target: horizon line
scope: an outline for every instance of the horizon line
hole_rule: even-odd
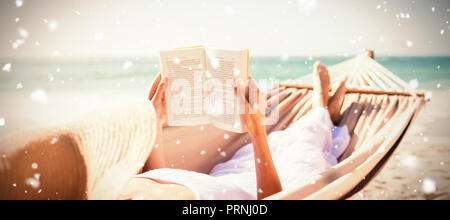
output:
[[[103,60],[101,59],[120,60],[128,59],[135,60],[148,60],[159,59],[159,56],[83,56],[55,56],[53,57],[0,57],[0,62],[13,61],[61,61],[92,60]],[[352,54],[350,55],[317,55],[313,56],[309,55],[303,55],[289,56],[289,58],[283,61],[280,56],[270,55],[254,55],[249,58],[279,58],[281,61],[286,62],[291,59],[302,58],[307,58],[312,57],[313,60],[318,57],[323,58],[336,58],[349,59],[358,55],[359,54]],[[450,54],[433,54],[425,55],[415,54],[411,55],[393,54],[395,55],[379,54],[380,55],[375,54],[375,59],[380,58],[408,57],[418,57],[416,58],[425,57],[450,57]]]

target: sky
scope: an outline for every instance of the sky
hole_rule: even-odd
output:
[[[106,57],[155,57],[161,49],[200,45],[222,48],[249,48],[252,56],[345,56],[359,53],[365,49],[373,49],[377,55],[396,56],[423,56],[450,55],[450,0],[373,0],[369,1],[353,0],[206,0],[35,0],[1,0],[0,5],[0,59],[59,58]]]

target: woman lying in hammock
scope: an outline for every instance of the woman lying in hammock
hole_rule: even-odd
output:
[[[348,144],[350,138],[346,127],[334,127],[332,121],[339,116],[339,109],[346,91],[345,79],[338,84],[333,96],[329,97],[330,79],[328,72],[325,66],[317,62],[314,66],[314,88],[313,109],[300,119],[283,131],[272,132],[267,138],[265,127],[261,122],[264,116],[257,105],[250,106],[246,95],[238,95],[239,100],[245,103],[245,113],[241,115],[241,120],[246,127],[251,137],[252,143],[241,148],[229,161],[216,165],[212,170],[209,175],[185,170],[164,168],[164,160],[161,136],[163,125],[166,121],[166,115],[164,95],[168,80],[158,75],[153,84],[150,94],[150,99],[154,106],[159,120],[158,136],[156,143],[158,147],[153,150],[146,165],[150,170],[131,179],[120,195],[120,199],[131,199],[136,198],[147,199],[262,199],[279,192],[305,183],[311,177],[329,168],[337,163],[337,159],[343,152]],[[238,85],[235,91],[257,85],[250,79],[248,86]],[[258,112],[252,115],[248,112]]]

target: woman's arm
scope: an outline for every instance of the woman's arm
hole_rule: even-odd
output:
[[[246,127],[251,137],[253,145],[255,162],[255,166],[257,181],[257,198],[262,199],[279,192],[283,189],[271,156],[270,149],[268,144],[265,126],[261,123],[265,115],[261,112],[265,112],[263,108],[259,105],[260,93],[253,80],[250,79],[248,84],[244,87],[242,84],[238,85],[240,92],[237,92],[241,103],[245,105],[244,111],[246,112],[240,113],[241,120]],[[249,99],[249,94],[256,94],[256,99]],[[248,99],[249,100],[256,100],[256,102],[250,106]],[[250,90],[257,91],[253,93],[249,92],[244,92]]]
[[[156,140],[150,155],[145,165],[145,170],[149,170],[161,168],[165,168],[165,160],[164,149],[162,145],[162,138],[163,128],[167,122],[166,110],[165,103],[165,91],[167,87],[167,78],[162,77],[160,72],[156,77],[152,85],[149,96],[149,99],[152,103],[155,109],[156,114],[157,118]]]

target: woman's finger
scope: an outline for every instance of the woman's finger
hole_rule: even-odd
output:
[[[160,73],[159,72],[153,81],[152,86],[149,93],[149,100],[152,100],[153,98],[153,97],[158,89],[160,82],[162,77],[161,72]]]
[[[245,107],[243,108],[245,109],[239,108],[239,110],[244,110],[244,112],[238,112],[241,114],[245,114],[249,113],[249,103],[246,96],[246,89],[247,87],[243,85],[244,84],[240,81],[238,81],[236,86],[235,89],[235,94],[237,97],[240,105]]]
[[[163,100],[163,96],[165,93],[167,87],[168,81],[167,77],[164,77],[160,82],[160,84],[158,86],[155,96],[154,96],[156,100]]]

